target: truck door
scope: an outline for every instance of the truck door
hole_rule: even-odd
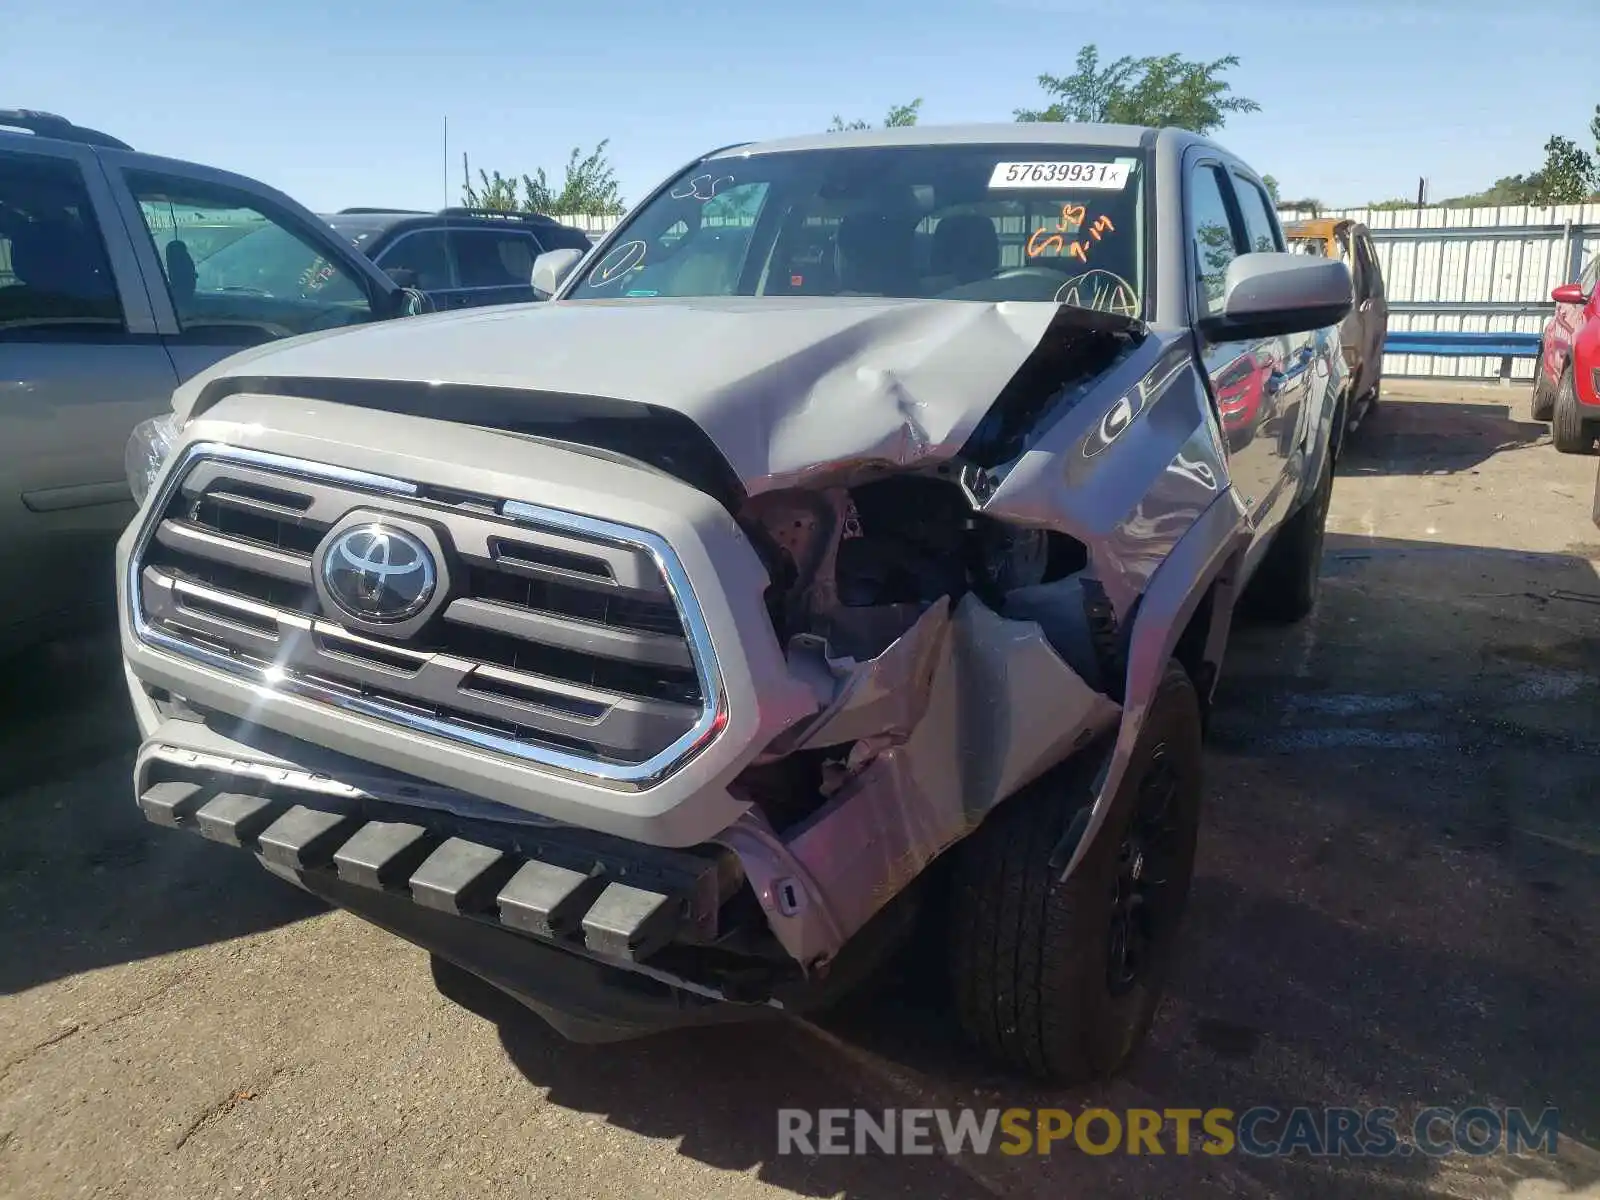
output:
[[[1281,445],[1291,349],[1285,337],[1211,343],[1201,339],[1200,351],[1221,416],[1232,483],[1256,525],[1258,546],[1281,518],[1285,464]],[[1193,284],[1190,310],[1195,319],[1220,312],[1224,302],[1226,271],[1232,260],[1252,245],[1228,171],[1220,161],[1202,158],[1186,166],[1186,215],[1188,272]]]
[[[1388,317],[1385,286],[1381,266],[1369,231],[1363,226],[1357,226],[1352,232],[1356,270],[1356,312],[1360,322],[1362,377],[1357,386],[1359,395],[1375,392],[1380,383]]]
[[[1282,336],[1276,340],[1282,355],[1277,393],[1277,413],[1271,431],[1277,462],[1269,464],[1274,484],[1286,481],[1289,463],[1301,442],[1313,392],[1312,386],[1317,365],[1317,337],[1311,331]],[[1272,203],[1263,185],[1235,167],[1230,174],[1243,222],[1248,250],[1255,253],[1285,253],[1286,246]]]
[[[113,546],[134,512],[123,465],[123,451],[134,424],[167,408],[177,377],[156,330],[140,271],[93,148],[58,143],[13,147],[0,148],[0,578],[8,582],[0,597],[0,643],[43,635],[58,623],[73,623],[114,601]]]

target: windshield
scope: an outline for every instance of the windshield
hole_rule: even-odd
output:
[[[661,192],[620,228],[605,255],[576,282],[565,298],[761,296],[871,296],[988,301],[1051,301],[1141,317],[1146,276],[1145,173],[1143,155],[1119,149],[1051,144],[844,148],[714,158],[691,169]]]

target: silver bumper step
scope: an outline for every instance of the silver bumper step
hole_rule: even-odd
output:
[[[439,911],[492,923],[513,931],[623,963],[641,963],[676,940],[704,943],[716,936],[716,916],[736,876],[723,856],[632,845],[579,830],[521,830],[430,812],[407,822],[357,800],[284,790],[258,792],[221,790],[247,781],[171,779],[150,783],[138,798],[141,810],[153,824],[194,831],[211,840],[255,852],[272,865],[294,872],[334,872],[343,883],[407,895],[417,904]]]

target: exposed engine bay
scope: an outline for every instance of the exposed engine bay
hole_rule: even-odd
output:
[[[757,495],[740,512],[740,523],[759,550],[773,580],[767,602],[781,643],[801,633],[826,640],[834,654],[864,660],[881,653],[941,596],[955,603],[970,591],[994,608],[1016,588],[1044,583],[1082,569],[1087,561],[1083,546],[1054,531],[1019,528],[978,513],[948,465],[921,474],[901,475],[856,485],[815,491],[789,490]]]
[[[773,580],[765,596],[775,631],[795,671],[813,678],[824,716],[850,706],[848,694],[881,660],[914,656],[913,634],[932,622],[932,609],[951,614],[968,598],[997,613],[1004,610],[1011,594],[1069,578],[1087,567],[1087,548],[1057,531],[1025,528],[984,515],[974,505],[960,466],[949,462],[934,468],[818,490],[789,489],[760,494],[747,501],[738,517]],[[876,721],[813,722],[780,738],[745,774],[742,781],[773,827],[782,831],[812,813],[887,749],[903,743],[916,723],[914,708],[932,686],[932,659],[901,685],[905,696],[879,698]]]

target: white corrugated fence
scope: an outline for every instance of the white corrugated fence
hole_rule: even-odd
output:
[[[1321,211],[1317,216],[1353,219],[1369,226],[1383,272],[1392,330],[1497,331],[1540,332],[1553,309],[1549,291],[1558,284],[1575,281],[1584,264],[1600,251],[1600,202],[1581,205],[1411,209],[1403,210],[1342,209]],[[1393,375],[1497,378],[1500,371],[1500,358],[1415,355],[1387,355],[1384,373]],[[1534,361],[1520,358],[1511,364],[1514,379],[1531,380]],[[1287,222],[1311,215],[1282,210],[1279,218]]]

